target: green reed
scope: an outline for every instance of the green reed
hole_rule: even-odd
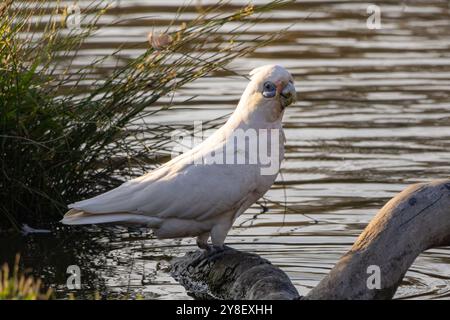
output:
[[[50,289],[44,290],[40,279],[36,279],[32,276],[28,276],[19,271],[19,255],[16,255],[15,264],[11,270],[7,263],[4,263],[0,270],[0,300],[47,300],[52,298],[52,290]]]
[[[110,54],[100,57],[80,67],[73,63],[78,53],[86,44],[86,40],[103,27],[101,16],[110,9],[98,1],[83,9],[82,29],[67,29],[67,10],[56,1],[56,7],[49,6],[49,2],[5,1],[0,7],[0,227],[19,229],[21,222],[38,223],[57,220],[65,210],[67,203],[89,197],[118,185],[128,178],[141,174],[152,166],[159,156],[168,154],[168,135],[173,128],[165,126],[147,125],[141,120],[171,107],[172,103],[159,103],[160,98],[169,96],[183,86],[197,79],[219,71],[230,72],[225,68],[233,59],[249,54],[273,39],[278,35],[255,36],[250,42],[241,37],[258,21],[257,17],[287,3],[281,0],[260,6],[246,6],[232,13],[227,12],[225,3],[198,9],[198,17],[186,23],[179,23],[179,13],[163,33],[154,35],[150,41],[143,40],[147,47],[138,58],[128,59],[121,54],[123,47]],[[225,37],[222,28],[231,23],[237,27]],[[105,61],[117,61],[116,68],[105,68]],[[92,78],[93,71],[100,71],[102,78]]]

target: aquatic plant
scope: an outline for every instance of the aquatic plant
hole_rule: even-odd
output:
[[[52,296],[52,289],[43,289],[41,279],[36,279],[32,276],[27,276],[19,271],[19,263],[20,259],[19,255],[16,255],[15,263],[11,271],[9,266],[6,262],[0,270],[0,300],[49,300]]]
[[[278,35],[255,35],[253,39],[245,39],[241,36],[258,21],[254,18],[290,1],[277,0],[261,6],[246,6],[230,14],[223,10],[224,3],[202,8],[195,19],[184,23],[178,21],[182,8],[169,26],[163,31],[149,35],[147,47],[137,58],[127,58],[121,54],[123,47],[80,66],[74,62],[80,49],[84,48],[87,39],[106,26],[101,17],[110,8],[101,2],[93,2],[83,9],[79,28],[67,29],[68,10],[59,2],[32,2],[7,0],[0,5],[0,227],[18,229],[23,222],[38,224],[58,219],[70,202],[95,195],[118,185],[126,179],[143,173],[168,154],[169,134],[173,128],[161,125],[148,125],[144,119],[171,107],[173,103],[159,103],[160,98],[170,95],[184,85],[217,71],[230,72],[225,68],[232,60],[251,53]],[[222,30],[230,23],[234,29],[224,36]],[[102,78],[92,78],[93,71],[102,71]],[[106,67],[112,60],[117,64],[115,68]],[[120,20],[113,23],[120,25]]]

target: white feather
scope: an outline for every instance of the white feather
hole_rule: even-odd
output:
[[[196,236],[206,232],[212,232],[213,243],[221,244],[236,217],[244,211],[268,190],[276,179],[277,173],[267,176],[261,175],[261,165],[257,164],[210,164],[204,165],[195,163],[213,151],[218,151],[229,142],[228,138],[238,129],[279,129],[281,133],[280,140],[280,163],[283,157],[283,143],[281,119],[283,111],[278,100],[261,98],[261,89],[264,81],[293,81],[289,73],[280,66],[263,66],[251,71],[252,79],[244,92],[236,109],[228,121],[210,137],[192,150],[175,158],[159,168],[140,177],[127,182],[117,188],[93,198],[71,204],[67,207],[74,209],[67,214],[61,222],[68,224],[107,223],[129,222],[146,224],[156,230],[156,234],[162,237]]]

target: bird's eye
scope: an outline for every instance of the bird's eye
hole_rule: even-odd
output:
[[[263,90],[262,95],[266,98],[271,98],[275,96],[276,94],[276,87],[274,83],[267,81],[269,82],[265,82],[263,86]]]

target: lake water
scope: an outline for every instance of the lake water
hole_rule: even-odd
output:
[[[368,3],[357,1],[325,1],[299,1],[271,14],[248,32],[252,36],[291,27],[279,40],[247,57],[236,61],[229,67],[241,74],[263,64],[281,64],[294,74],[299,101],[287,109],[284,122],[287,139],[286,159],[282,165],[282,174],[273,188],[266,194],[268,211],[261,215],[261,206],[255,205],[239,218],[227,239],[227,244],[237,249],[257,253],[285,271],[302,295],[317,284],[348,249],[376,212],[389,199],[409,184],[442,178],[449,178],[450,164],[450,1],[428,0],[406,1],[371,1],[381,7],[381,29],[369,30],[366,24]],[[102,296],[124,298],[138,296],[150,299],[188,299],[185,289],[170,277],[168,269],[170,259],[195,248],[194,240],[154,240],[145,230],[95,227],[86,232],[58,229],[50,235],[12,236],[0,244],[3,259],[21,251],[24,264],[31,267],[56,289],[58,297],[65,298],[69,291],[65,286],[67,265],[75,264],[81,266],[83,291],[72,291],[76,297],[92,297],[97,292]],[[81,54],[107,53],[121,43],[138,44],[144,42],[149,30],[169,23],[182,1],[128,1],[121,2],[105,19],[131,19],[129,25],[105,28]],[[231,113],[248,81],[243,76],[224,77],[217,75],[193,83],[180,90],[178,97],[198,96],[187,104],[148,120],[166,123],[190,123],[191,119],[208,120]],[[413,263],[396,295],[397,299],[444,299],[450,297],[450,248],[440,248],[426,251]],[[181,19],[191,19],[201,1],[194,2]],[[247,1],[234,1],[225,8],[232,9]],[[130,57],[140,52],[130,50]]]

